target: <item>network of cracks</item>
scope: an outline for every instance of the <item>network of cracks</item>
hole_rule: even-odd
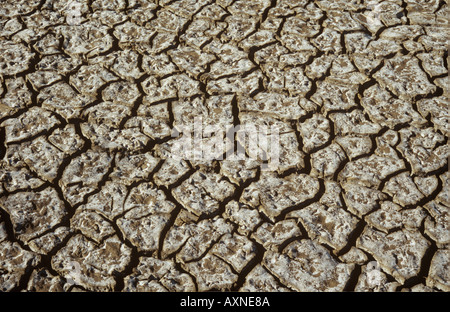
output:
[[[369,291],[450,291],[450,207],[448,79],[448,1],[398,0],[250,0],[4,0],[0,7],[0,291]],[[279,150],[276,167],[267,169],[267,159],[218,157],[212,159],[171,157],[172,147],[182,138],[172,135],[177,127],[192,125],[199,117],[204,125],[277,127]],[[248,157],[255,151],[237,138],[231,148],[239,145]]]

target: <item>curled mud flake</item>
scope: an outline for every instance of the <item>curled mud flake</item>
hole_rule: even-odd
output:
[[[242,41],[241,41],[240,45],[243,49],[247,51],[254,47],[258,47],[263,46],[272,42],[275,40],[273,32],[272,32],[268,30],[258,30],[258,31],[248,37]]]
[[[426,216],[424,209],[419,207],[418,208],[402,210],[401,206],[400,206],[389,201],[383,201],[380,206],[380,209],[366,216],[365,219],[368,223],[381,231],[388,233],[391,231],[404,227],[411,230],[415,229],[419,229],[421,225],[423,220]]]
[[[450,154],[450,146],[444,143],[448,140],[444,136],[430,128],[420,129],[413,127],[405,128],[399,131],[401,140],[397,148],[404,156],[412,166],[412,173],[423,174],[437,170],[445,165]]]
[[[317,1],[317,6],[321,9],[326,11],[337,10],[343,11],[342,10],[353,12],[353,11],[357,11],[363,8],[366,5],[361,1],[354,1],[350,2],[343,0],[339,0],[331,2],[329,1],[324,0],[321,0]]]
[[[350,250],[346,253],[344,255],[340,256],[340,259],[344,262],[349,264],[353,263],[361,265],[364,263],[366,263],[368,259],[366,254],[360,249],[353,246],[352,246]]]
[[[64,279],[60,276],[55,276],[46,269],[35,269],[32,273],[30,277],[29,281],[27,285],[27,291],[34,292],[60,292],[64,291]]]
[[[445,67],[444,58],[445,57],[444,53],[440,52],[433,52],[431,53],[422,53],[417,55],[417,56],[422,62],[425,71],[432,77],[441,75],[448,74],[448,68]]]
[[[63,189],[65,197],[71,204],[79,203],[84,200],[84,196],[94,191],[102,180],[104,176],[108,171],[112,159],[113,158],[106,153],[92,150],[88,150],[88,151],[73,159],[65,168],[60,181],[61,188]]]
[[[178,33],[188,21],[188,18],[178,15],[178,12],[175,13],[167,8],[162,8],[164,9],[159,10],[157,14],[158,18],[154,19],[149,22],[150,29],[154,29],[159,32]]]
[[[97,11],[91,16],[96,19],[97,19],[103,24],[109,27],[113,27],[118,24],[120,24],[126,21],[127,19],[127,15],[123,13],[125,12],[120,12],[108,10],[104,11]],[[133,20],[134,23],[137,20]]]
[[[49,142],[65,153],[70,155],[76,152],[84,146],[84,143],[81,137],[76,132],[74,125],[68,125],[65,127],[56,129],[48,138]]]
[[[240,94],[251,94],[256,91],[257,91],[260,86],[260,82],[263,78],[263,75],[261,71],[258,70],[253,72],[247,76],[235,76],[227,78],[223,78],[213,81],[208,81],[206,90],[210,94],[227,94],[231,93]]]
[[[175,64],[170,60],[168,55],[164,54],[148,54],[143,57],[142,67],[147,74],[154,76],[158,76],[162,77],[174,73],[178,70]]]
[[[313,37],[320,33],[320,25],[319,25],[313,21],[308,21],[296,16],[292,16],[294,17],[289,17],[285,20],[281,34],[288,33],[290,34],[303,36],[309,38]]]
[[[232,15],[226,18],[225,21],[228,25],[227,29],[225,30],[220,39],[227,42],[231,41],[234,42],[239,42],[246,38],[249,34],[255,30],[256,23],[257,23],[255,19],[250,18],[247,14],[241,14],[239,15]]]
[[[349,56],[345,55],[340,55],[334,59],[332,65],[330,69],[330,76],[326,78],[335,83],[343,85],[359,85],[369,80],[367,76],[359,72],[353,64]]]
[[[50,187],[39,192],[33,191],[21,192],[2,198],[0,205],[4,209],[9,213],[14,232],[20,239],[26,242],[31,240],[44,233],[61,222],[68,212],[62,200],[59,198],[56,190]]]
[[[6,133],[6,137],[5,142],[11,144],[14,142],[21,141],[34,136],[45,131],[50,129],[54,126],[60,124],[59,120],[49,111],[38,107],[32,107],[17,118],[11,118],[4,121],[1,126],[5,128]]]
[[[172,191],[175,198],[187,209],[199,216],[203,214],[212,214],[220,208],[220,203],[226,198],[232,195],[234,190],[234,186],[228,182],[222,179],[220,175],[213,173],[197,171],[190,177]]]
[[[211,219],[198,222],[198,224],[192,223],[186,223],[178,227],[178,231],[173,231],[169,237],[172,240],[177,239],[176,234],[180,233],[182,238],[181,242],[175,244],[178,245],[182,244],[182,247],[176,256],[178,261],[184,263],[191,263],[201,258],[220,238],[226,234],[230,234],[233,229],[233,225],[227,222],[225,219],[216,217],[215,219],[211,220]],[[185,237],[185,231],[190,234]],[[170,241],[166,242],[170,244]]]
[[[329,68],[331,67],[332,63],[336,56],[332,54],[324,54],[320,56],[318,56],[313,58],[312,62],[306,66],[305,71],[306,75],[311,79],[317,79],[323,77]]]
[[[36,70],[49,71],[55,71],[59,74],[64,76],[70,73],[76,69],[81,64],[81,60],[73,57],[68,56],[65,54],[59,53],[55,54],[53,53],[50,55],[44,55],[36,66]]]
[[[406,100],[398,99],[391,96],[388,91],[382,88],[378,85],[375,85],[365,91],[364,96],[361,100],[361,104],[368,113],[372,121],[376,122],[381,125],[390,127],[391,129],[398,125],[405,124],[407,123],[420,125],[425,123],[427,121],[414,110],[411,102]]]
[[[126,81],[122,81],[118,82],[114,82],[106,87],[102,92],[102,99],[105,101],[110,101],[114,103],[126,106],[133,106],[135,101],[139,96],[139,91],[137,86],[133,83]]]
[[[286,285],[297,291],[338,291],[343,289],[349,278],[354,265],[339,263],[332,257],[326,248],[311,240],[305,239],[300,241],[295,241],[287,246],[283,253],[279,253],[272,251],[268,251],[264,254],[263,263],[265,267],[282,281]]]
[[[255,244],[251,242],[247,237],[236,234],[232,235],[227,233],[226,235],[222,236],[221,240],[217,243],[214,246],[211,250],[211,253],[217,256],[225,261],[233,267],[237,272],[241,272],[248,263],[255,257],[256,253],[256,248]]]
[[[42,103],[42,107],[59,114],[67,120],[72,118],[76,118],[80,117],[83,108],[94,101],[95,97],[79,94],[68,84],[64,82],[57,82],[57,83],[42,89],[37,98],[38,102]]]
[[[34,53],[30,51],[27,47],[21,44],[18,44],[8,41],[2,43],[2,45],[0,48],[0,75],[11,76],[27,70],[32,57],[34,56]]]
[[[38,90],[50,85],[62,79],[62,76],[54,71],[37,71],[27,75],[28,82],[29,80],[31,84],[32,84],[34,89]]]
[[[382,38],[390,40],[405,40],[405,38],[410,39],[412,39],[424,34],[423,27],[422,27],[418,25],[400,25],[402,26],[397,26],[389,28],[383,31],[380,36]]]
[[[215,56],[211,54],[201,52],[194,48],[186,46],[182,46],[174,50],[167,52],[175,64],[178,68],[185,71],[192,76],[196,77],[200,74],[205,72],[208,64],[215,60]]]
[[[29,241],[28,244],[31,250],[42,255],[46,255],[63,246],[64,242],[68,236],[72,234],[73,230],[69,227],[61,226],[49,232],[38,237]]]
[[[338,251],[345,247],[347,245],[350,234],[354,231],[359,220],[341,208],[335,207],[327,207],[320,204],[313,204],[294,213],[300,220],[308,232],[310,238],[333,247]]]
[[[442,189],[437,196],[437,200],[444,205],[445,205],[450,208],[450,172],[448,171],[447,171],[439,177],[442,182],[443,187],[442,188]]]
[[[148,178],[158,164],[159,160],[148,153],[144,154],[128,155],[123,155],[119,154],[116,158],[116,165],[111,175],[111,180],[119,182],[126,185],[130,185],[135,182]]]
[[[151,278],[147,280],[139,280],[132,276],[128,276],[124,279],[125,285],[123,291],[136,292],[153,292],[157,293],[168,292],[168,289],[163,286],[159,281],[153,280]]]
[[[198,235],[199,231],[195,230],[195,226],[189,223],[182,222],[182,224],[176,224],[172,226],[166,234],[164,239],[163,246],[161,246],[162,254],[163,259],[168,258],[167,257],[175,252],[179,252],[180,248],[184,248],[184,246],[188,240],[193,240],[202,242],[201,238],[194,238],[193,235]],[[180,215],[183,215],[184,211],[180,211]],[[204,239],[206,239],[205,237],[201,237]]]
[[[257,210],[252,208],[248,206],[235,201],[231,201],[231,202],[227,204],[225,208],[225,212],[224,216],[238,226],[237,230],[240,234],[245,235],[250,234],[257,225],[261,223],[262,220]]]
[[[376,154],[356,160],[347,163],[344,168],[338,175],[339,180],[343,179],[349,181],[358,181],[358,183],[369,187],[379,186],[385,178],[405,168],[405,164],[403,160],[391,154],[390,156],[386,155],[382,156]]]
[[[320,199],[320,203],[328,207],[343,207],[343,200],[341,199],[342,189],[340,185],[336,182],[331,180],[326,180],[324,181],[325,187],[325,191],[321,197]]]
[[[122,120],[131,114],[131,107],[124,105],[120,103],[107,101],[88,108],[83,111],[83,116],[88,116],[89,124],[84,124],[82,128],[84,130],[88,130],[90,126],[101,129],[104,126],[110,129],[117,129],[122,122]],[[94,130],[94,132],[100,132],[95,130]],[[87,135],[87,132],[83,134]]]
[[[79,207],[80,210],[94,211],[104,216],[110,220],[114,219],[125,212],[124,203],[128,193],[127,188],[124,184],[108,181],[105,184],[99,192],[89,196],[87,202]],[[80,188],[77,184],[76,187],[67,189],[70,191],[78,189],[81,195],[89,194],[89,191],[96,190],[92,187],[84,186]],[[73,196],[68,199],[75,202],[75,200],[82,202],[83,196]]]
[[[326,28],[320,35],[313,39],[312,40],[313,44],[321,51],[325,53],[333,53],[337,54],[341,52],[343,48],[340,44],[340,34],[332,29]]]
[[[70,76],[70,82],[80,93],[87,94],[92,94],[96,95],[98,90],[107,83],[114,81],[118,79],[115,75],[100,65],[95,64],[93,65],[83,65],[74,75]]]
[[[235,1],[232,5],[228,7],[228,10],[233,14],[238,14],[243,13],[248,14],[252,16],[259,16],[263,13],[266,8],[270,6],[270,0],[259,0],[250,2],[243,0],[237,0],[239,1]]]
[[[141,70],[138,65],[139,59],[139,55],[137,52],[130,50],[125,50],[116,53],[115,61],[111,67],[112,71],[116,74],[123,79],[136,79],[140,78],[143,74]]]
[[[344,193],[343,196],[345,202],[350,211],[354,214],[360,217],[368,213],[376,208],[378,201],[386,198],[386,195],[379,191],[362,185],[356,182],[351,183],[347,183],[343,184]]]
[[[367,136],[359,136],[347,135],[345,136],[337,136],[335,140],[344,150],[346,154],[350,160],[357,157],[362,155],[367,154],[371,151],[372,147],[372,143],[371,139]]]
[[[332,178],[341,164],[346,158],[345,154],[341,147],[337,144],[334,143],[318,151],[311,155],[311,162],[313,170],[311,172],[311,176],[316,176],[322,178]]]
[[[416,276],[421,269],[421,261],[430,245],[430,242],[423,237],[417,230],[412,231],[408,230],[402,230],[387,234],[374,230],[367,226],[357,242],[356,246],[370,253],[376,259],[383,270],[394,277],[398,283],[403,283],[407,279]]]
[[[426,196],[430,196],[436,189],[438,186],[438,179],[436,176],[422,177],[417,176],[419,177],[414,177],[414,182],[416,185],[419,191]]]
[[[316,92],[310,99],[319,105],[319,106],[323,106],[327,111],[338,110],[346,110],[356,106],[355,97],[358,92],[358,88],[356,84],[350,86],[337,84],[327,79],[327,80],[318,82],[318,88]]]
[[[432,217],[428,216],[425,221],[425,232],[433,239],[434,239],[439,246],[444,246],[450,242],[450,208],[444,205],[439,204],[433,201],[423,206],[427,209],[431,216]]]
[[[242,192],[241,201],[253,207],[260,209],[273,220],[286,209],[297,205],[315,196],[319,190],[320,185],[318,180],[306,174],[293,174],[283,179],[277,177],[274,173],[268,172],[262,172],[260,180],[253,183]]]
[[[14,192],[20,190],[27,190],[37,188],[43,185],[45,181],[35,176],[29,169],[25,168],[20,168],[11,167],[2,162],[0,169],[0,180],[3,185],[4,190],[8,192]]]
[[[433,92],[436,91],[436,86],[429,82],[426,75],[419,66],[419,61],[415,58],[408,58],[403,56],[399,56],[388,60],[385,64],[374,76],[384,88],[386,88],[402,99],[410,99],[419,96],[424,96]]]
[[[233,97],[229,95],[215,95],[203,102],[200,98],[191,101],[187,99],[186,100],[174,102],[172,110],[174,119],[174,127],[182,133],[186,130],[195,131],[198,127],[199,131],[203,131],[202,138],[206,138],[209,134],[213,136],[220,132],[224,135],[233,124],[232,103]]]
[[[287,292],[291,291],[290,289],[280,285],[277,281],[262,265],[258,264],[246,277],[246,280],[243,286],[238,290],[245,292]]]
[[[110,1],[98,0],[94,0],[91,5],[93,10],[95,11],[99,10],[103,11],[108,10],[119,10],[117,11],[124,10],[126,7],[126,1],[124,0],[116,0]]]
[[[171,212],[176,206],[171,202],[166,200],[166,197],[163,192],[157,189],[152,184],[144,183],[132,189],[128,195],[123,208],[126,212],[122,217],[118,219],[118,225],[126,237],[140,250],[151,251],[155,251],[160,249],[159,240],[161,233],[165,226],[169,221]]]
[[[0,269],[2,273],[0,276],[1,291],[5,292],[14,290],[18,286],[23,275],[34,266],[38,264],[41,257],[35,253],[22,249],[17,242],[4,241],[0,243]]]
[[[32,92],[27,87],[25,79],[22,77],[19,78],[5,79],[4,83],[4,87],[1,88],[5,91],[4,92],[3,96],[0,100],[0,118],[4,118],[12,115],[19,110],[24,108],[32,104]]]
[[[183,176],[188,173],[190,169],[188,163],[183,160],[178,160],[171,158],[167,158],[163,164],[154,177],[156,184],[161,185],[169,186],[175,183]]]
[[[39,0],[17,0],[19,1],[11,0],[7,0],[3,1],[2,6],[0,10],[0,17],[5,18],[9,18],[18,15],[28,14],[29,13],[36,9],[41,1]]]
[[[140,246],[137,248],[141,251],[151,252],[159,250],[159,240],[162,231],[170,219],[170,214],[156,214],[142,217],[137,219],[133,218],[127,218],[127,216],[118,220],[118,225],[126,238],[135,246]]]
[[[141,257],[139,260],[139,265],[134,269],[132,274],[125,279],[125,290],[130,291],[155,291],[156,289],[160,290],[178,292],[195,291],[195,284],[192,278],[189,274],[180,272],[176,267],[175,264],[172,260],[164,260],[164,261],[151,257]]]
[[[322,115],[318,114],[313,114],[312,118],[308,119],[304,122],[297,125],[300,133],[303,138],[303,149],[305,152],[309,152],[319,147],[324,145],[329,140],[330,134],[330,121]]]
[[[398,175],[390,179],[385,185],[383,192],[387,193],[393,197],[393,202],[405,206],[414,205],[424,197],[424,196],[417,188],[409,174],[405,172]]]
[[[27,28],[32,30],[38,33],[45,29],[46,29],[62,24],[64,20],[63,16],[52,10],[36,10],[33,14],[24,16],[21,17],[25,24]]]
[[[381,269],[377,262],[378,261],[372,261],[363,266],[356,286],[354,291],[361,292],[391,292],[395,291],[398,286],[401,285],[397,282],[389,282],[386,275]]]
[[[189,272],[195,276],[198,276],[196,281],[198,286],[198,291],[217,290],[223,291],[230,290],[233,284],[237,281],[238,277],[231,269],[227,263],[215,256],[209,253],[200,260],[183,265]]]
[[[85,55],[90,57],[98,55],[111,49],[113,45],[113,37],[108,32],[108,28],[105,26],[97,22],[86,22],[81,25],[73,26],[60,26],[60,31],[64,38],[63,45],[65,52],[74,57],[81,55]]]
[[[82,234],[89,238],[90,238],[99,243],[107,236],[109,236],[115,233],[115,231],[111,224],[100,215],[96,212],[87,210],[78,210],[75,214],[71,219],[71,229],[81,231]]]
[[[190,46],[200,48],[206,45],[207,46],[210,41],[219,40],[216,38],[212,39],[212,37],[217,36],[223,32],[227,27],[227,23],[220,21],[223,17],[213,17],[212,19],[206,18],[203,19],[199,18],[193,20],[189,25],[185,32],[180,36],[180,40],[186,42]],[[200,13],[196,16],[200,17]],[[225,10],[224,13],[225,16]]]
[[[53,181],[57,178],[59,169],[63,162],[66,155],[42,136],[41,136],[33,141],[32,141],[21,144],[20,156],[32,171],[36,172],[41,179],[49,181]]]
[[[330,117],[334,121],[335,130],[338,135],[367,135],[374,134],[378,133],[381,129],[380,125],[371,121],[371,120],[367,118],[362,110],[356,109],[348,113],[332,113]]]
[[[448,96],[446,95],[444,96],[431,98],[429,99],[423,99],[417,102],[418,111],[419,111],[421,115],[425,117],[429,115],[434,126],[435,127],[440,130],[448,137],[450,133],[450,117],[447,113],[447,107],[449,100]]]
[[[227,177],[233,182],[237,184],[240,184],[249,180],[256,178],[257,172],[261,164],[259,161],[250,159],[239,160],[229,157],[220,162],[221,170],[221,174]]]
[[[15,18],[3,19],[5,18],[0,19],[0,37],[8,37],[21,30],[23,26],[22,25],[18,17],[13,17]]]
[[[79,285],[89,290],[96,291],[113,291],[116,282],[113,276],[113,272],[120,272],[125,269],[130,260],[131,249],[124,244],[115,236],[106,239],[100,244],[96,244],[80,234],[72,237],[68,242],[67,245],[62,248],[52,257],[51,262],[53,268],[62,276],[71,281],[74,285]]]
[[[82,129],[83,135],[87,137],[93,144],[105,150],[115,151],[118,150],[128,150],[134,153],[141,151],[146,146],[150,139],[150,138],[141,132],[140,131],[139,127],[133,127],[122,130],[112,129],[106,125],[99,125],[101,126],[83,124]]]
[[[430,272],[426,282],[426,285],[430,287],[435,287],[443,291],[450,291],[450,282],[449,284],[450,276],[449,263],[450,255],[450,251],[447,249],[441,249],[436,252],[433,258],[431,263]]]
[[[306,111],[301,107],[298,97],[292,96],[287,96],[282,94],[276,93],[266,93],[264,92],[259,94],[252,98],[244,95],[238,99],[239,107],[241,111],[251,111],[258,112],[266,114],[273,114],[278,117],[284,119],[297,119],[305,115],[306,115]]]
[[[300,236],[301,232],[298,226],[296,221],[292,219],[289,219],[278,222],[274,224],[268,223],[264,223],[260,226],[258,228],[252,236],[255,240],[263,245],[265,249],[277,251],[281,245],[287,240],[291,238]]]
[[[138,45],[144,45],[149,43],[150,38],[155,32],[155,30],[149,29],[141,26],[129,21],[114,27],[113,35],[119,40],[119,45],[121,48],[125,48]]]
[[[333,11],[327,11],[327,18],[325,21],[327,27],[340,32],[345,32],[363,30],[362,26],[357,20],[353,18],[351,12],[343,12],[340,10]]]
[[[280,43],[275,43],[261,49],[258,49],[254,54],[254,61],[262,66],[266,64],[270,65],[272,67],[278,67],[280,61],[283,56],[289,53],[289,50],[286,48]]]
[[[263,157],[261,157],[263,161],[267,158],[268,165],[262,164],[261,167],[265,170],[267,169],[280,172],[285,172],[288,170],[297,169],[301,169],[305,167],[304,157],[305,155],[300,149],[295,133],[291,132],[292,133],[286,133],[279,135],[278,142],[279,145],[278,150],[272,146],[270,144],[276,144],[275,134],[268,138],[269,142],[270,142],[269,147],[262,146],[258,148],[258,152],[263,155]],[[251,150],[250,154],[256,152]],[[265,158],[264,155],[269,155]]]

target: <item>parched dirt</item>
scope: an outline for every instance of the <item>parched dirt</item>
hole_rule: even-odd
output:
[[[0,291],[212,291],[450,291],[450,175],[448,170],[450,121],[448,101],[448,1],[435,0],[315,0],[2,0],[0,6]],[[169,157],[180,138],[173,135],[184,126],[196,126],[196,117],[209,126],[270,125],[279,128],[279,159],[275,167],[262,157],[239,159],[231,157],[207,159]],[[247,156],[256,152],[238,135],[231,149],[241,145]]]

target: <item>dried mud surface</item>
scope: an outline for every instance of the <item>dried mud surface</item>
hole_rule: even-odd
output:
[[[337,1],[279,0],[82,0],[69,2],[60,0],[3,0],[0,7],[0,291],[450,291],[450,206],[448,76],[448,2],[436,0]],[[253,122],[279,125],[282,129],[280,167],[274,171],[261,170],[261,160],[235,161],[231,159],[209,161],[175,160],[163,156],[173,140],[172,127],[191,121],[196,115],[213,124],[236,125]]]

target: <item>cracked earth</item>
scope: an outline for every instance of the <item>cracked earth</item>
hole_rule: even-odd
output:
[[[450,291],[450,207],[448,77],[448,3],[440,0],[333,1],[319,0],[113,0],[2,0],[0,10],[0,291]],[[263,159],[218,159],[207,161],[165,157],[174,139],[172,128],[192,122],[194,116],[201,116],[206,123],[220,125],[275,124],[281,129],[279,167],[272,171],[262,170]]]

